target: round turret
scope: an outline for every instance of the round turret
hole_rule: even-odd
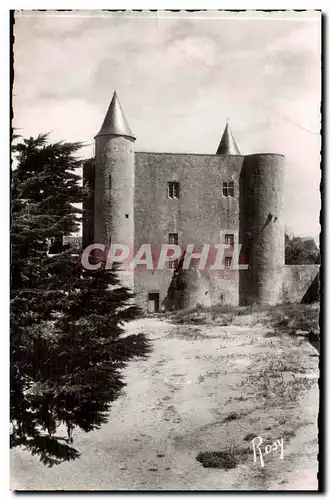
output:
[[[135,139],[127,123],[115,92],[101,129],[95,138],[95,155],[96,159],[95,176],[94,228],[94,242],[104,244],[107,248],[111,244],[123,244],[128,246],[132,253],[134,244],[134,158],[133,143]]]
[[[242,248],[243,263],[248,264],[248,270],[240,270],[240,304],[274,304],[281,300],[282,279],[285,260],[284,253],[284,228],[282,222],[284,176],[284,156],[276,154],[253,154],[245,157],[240,177],[240,233],[239,237]]]

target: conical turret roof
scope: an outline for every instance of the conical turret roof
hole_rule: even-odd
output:
[[[112,100],[110,104],[102,126],[95,138],[100,136],[107,135],[112,135],[123,136],[135,139],[134,135],[130,129],[125,117],[118,98],[116,91],[115,90]]]
[[[233,155],[239,155],[241,154],[238,148],[235,140],[231,130],[228,123],[227,123],[222,137],[216,153],[218,155],[222,154]]]

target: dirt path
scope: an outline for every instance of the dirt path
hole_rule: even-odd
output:
[[[153,341],[153,351],[148,361],[132,361],[126,370],[127,386],[126,393],[113,404],[110,421],[99,430],[87,434],[75,430],[75,446],[81,453],[81,458],[72,463],[65,463],[49,469],[23,450],[17,449],[12,452],[12,489],[154,490],[317,489],[317,424],[318,402],[317,370],[318,361],[308,343],[300,344],[297,339],[272,337],[262,326],[246,327],[229,325],[225,327],[198,326],[194,327],[172,325],[157,319],[143,319],[130,324],[130,331],[145,331]],[[214,451],[233,447],[249,448],[247,459],[231,470],[204,468],[195,458],[200,451]],[[283,436],[284,442],[284,460],[280,459],[279,450],[268,454],[264,467],[254,462],[251,444],[244,438],[249,434],[260,436],[268,443]],[[287,369],[288,377],[279,382],[279,372]],[[311,387],[300,385],[308,374]]]

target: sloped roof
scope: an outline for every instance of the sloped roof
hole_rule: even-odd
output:
[[[135,139],[135,138],[129,126],[125,117],[118,98],[116,91],[115,91],[107,112],[103,123],[101,129],[95,137],[106,135],[112,135],[123,136]]]
[[[222,154],[231,155],[239,155],[241,154],[239,150],[231,130],[229,124],[227,123],[223,134],[219,145],[216,154],[218,155]]]

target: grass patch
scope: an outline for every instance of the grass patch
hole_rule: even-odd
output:
[[[215,305],[208,308],[198,306],[194,308],[166,313],[165,318],[178,325],[198,325],[227,326],[233,324],[245,325],[252,326],[261,323],[266,326],[275,330],[275,332],[269,332],[265,335],[269,337],[280,335],[281,333],[294,334],[299,331],[319,330],[319,303],[309,304],[302,304],[280,304],[272,306],[255,305],[242,307],[228,306],[221,304]]]
[[[218,338],[218,335],[209,335],[201,332],[201,330],[192,326],[187,325],[183,325],[176,328],[172,330],[168,333],[167,337],[170,338],[176,337],[177,338],[191,341],[194,340],[202,340],[209,339]]]
[[[278,332],[295,333],[298,331],[302,331],[319,330],[319,313],[320,309],[318,303],[314,304],[286,304],[270,307],[263,322],[269,325]]]
[[[216,369],[217,370],[206,372],[205,374],[201,375],[199,375],[198,379],[198,383],[202,383],[207,379],[213,378],[217,378],[222,372],[221,371]]]
[[[275,331],[270,331],[264,334],[265,339],[266,338],[275,338],[277,336],[277,332]]]
[[[253,361],[248,370],[250,373],[246,381],[254,390],[257,398],[262,397],[268,400],[268,403],[277,405],[282,402],[295,402],[302,393],[313,385],[315,381],[305,376],[305,369],[294,355],[289,353],[283,353],[279,356],[273,355],[270,359],[270,355],[262,355]],[[260,370],[256,371],[256,364],[261,366]]]
[[[251,310],[251,307],[238,307],[222,304],[218,304],[210,307],[203,307],[198,305],[194,308],[171,312],[166,314],[173,323],[178,324],[190,324],[199,325],[212,324],[216,321],[221,326],[225,326],[232,323],[234,317],[246,314],[250,314]]]
[[[257,434],[252,433],[248,433],[244,438],[244,441],[250,442],[251,441],[256,437],[257,437]]]
[[[226,416],[223,420],[223,422],[227,422],[235,420],[240,418],[240,415],[236,412],[231,412],[230,414]]]
[[[286,437],[291,438],[295,436],[295,432],[292,430],[284,430],[286,431],[282,432],[282,436],[285,438]]]
[[[193,340],[204,339],[207,337],[206,336],[202,334],[200,329],[192,327],[180,327],[171,331],[167,336],[168,337],[174,337],[187,340]]]
[[[249,450],[245,449],[233,449],[217,451],[213,451],[201,452],[197,455],[196,460],[200,462],[204,468],[217,468],[227,470],[235,468],[240,462],[246,459],[249,452]]]

